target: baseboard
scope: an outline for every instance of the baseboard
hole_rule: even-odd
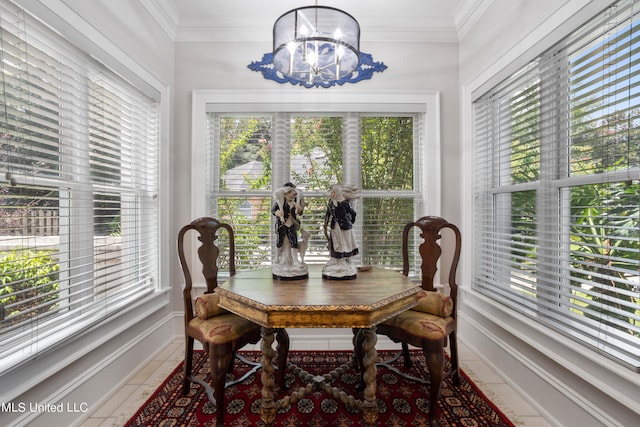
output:
[[[290,350],[320,350],[353,350],[353,334],[351,329],[347,328],[318,328],[314,329],[308,328],[294,328],[287,329],[290,339]],[[377,336],[376,350],[399,349],[400,345],[393,342],[386,337],[382,336]],[[250,349],[260,350],[260,342]]]

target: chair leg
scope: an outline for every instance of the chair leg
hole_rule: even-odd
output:
[[[185,354],[183,374],[184,374],[182,390],[182,395],[187,395],[189,392],[191,383],[190,379],[192,369],[193,357],[194,337],[186,337],[185,346]]]
[[[231,355],[232,363],[230,363],[228,369],[227,374],[232,374],[233,372],[234,364],[233,359],[234,361],[236,357],[236,353],[234,350]]]
[[[276,349],[277,355],[277,364],[276,381],[278,385],[282,390],[286,389],[285,376],[288,358],[288,354],[290,346],[290,340],[286,329],[276,329],[276,337],[277,345]]]
[[[402,342],[402,352],[404,364],[405,368],[411,368],[413,363],[412,363],[409,351],[408,345],[406,342]]]
[[[456,331],[454,330],[449,336],[451,364],[451,374],[453,383],[456,387],[460,385],[459,369],[458,360],[458,351],[457,344]]]
[[[224,423],[225,402],[224,395],[226,375],[233,362],[233,353],[230,345],[226,344],[220,345],[210,345],[209,354],[209,365],[214,392],[214,396],[216,404],[216,426],[223,427]]]
[[[424,354],[429,371],[430,376],[429,397],[430,410],[429,417],[429,427],[440,427],[439,416],[440,411],[438,404],[441,392],[441,387],[444,375],[444,366],[445,364],[443,340],[436,343],[431,342],[424,344],[422,349]]]

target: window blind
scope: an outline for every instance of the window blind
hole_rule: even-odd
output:
[[[520,312],[633,369],[640,370],[640,193],[639,84],[640,80],[638,2],[624,0],[615,4],[474,102],[474,288]]]
[[[324,263],[330,258],[323,228],[330,185],[337,183],[353,184],[362,189],[362,198],[356,202],[357,217],[355,230],[361,252],[354,262],[402,269],[401,246],[403,225],[413,220],[422,207],[423,196],[417,179],[420,173],[413,164],[419,144],[417,115],[308,113],[279,112],[264,115],[208,113],[209,165],[211,187],[208,197],[210,214],[232,224],[236,237],[236,264],[241,268],[270,267],[275,236],[271,211],[274,191],[288,181],[293,182],[304,195],[306,204],[301,227],[309,234],[305,263]],[[284,182],[275,182],[275,176],[285,176]]]
[[[0,97],[1,159],[4,179],[0,184],[0,268],[2,277],[0,299],[0,368],[11,366],[18,359],[29,357],[90,325],[105,319],[157,286],[157,234],[158,114],[156,101],[143,94],[85,53],[78,50],[23,11],[15,12],[15,6],[2,2],[0,6]]]

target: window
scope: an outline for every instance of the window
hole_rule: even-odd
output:
[[[636,370],[640,369],[640,157],[640,36],[637,3],[620,1],[510,77],[474,101],[475,146],[474,171],[474,288],[516,310]]]
[[[354,184],[361,189],[362,197],[357,202],[356,234],[360,250],[356,263],[402,269],[401,246],[403,225],[420,216],[424,209],[424,186],[419,178],[422,173],[415,159],[421,151],[421,114],[377,113],[306,113],[280,112],[264,114],[211,113],[207,114],[209,187],[207,197],[209,214],[231,223],[235,231],[238,269],[270,266],[275,235],[271,210],[274,190],[290,181],[303,191],[306,206],[302,219],[302,228],[310,234],[305,260],[308,264],[326,262],[329,258],[323,227],[329,188],[334,183]]]
[[[3,3],[0,7],[0,101],[1,163],[3,179],[0,185],[0,366],[1,371],[112,315],[157,286],[157,220],[158,114],[156,101],[143,94],[86,54],[79,51],[25,13]]]

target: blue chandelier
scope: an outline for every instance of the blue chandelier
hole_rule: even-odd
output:
[[[330,87],[347,83],[352,83],[371,78],[374,72],[382,72],[388,67],[382,63],[373,61],[372,55],[359,51],[360,27],[356,19],[349,14],[336,8],[321,6],[308,6],[291,10],[278,18],[273,26],[273,52],[263,54],[262,60],[253,62],[247,67],[254,71],[262,72],[264,78],[281,83],[289,83],[306,87]]]

